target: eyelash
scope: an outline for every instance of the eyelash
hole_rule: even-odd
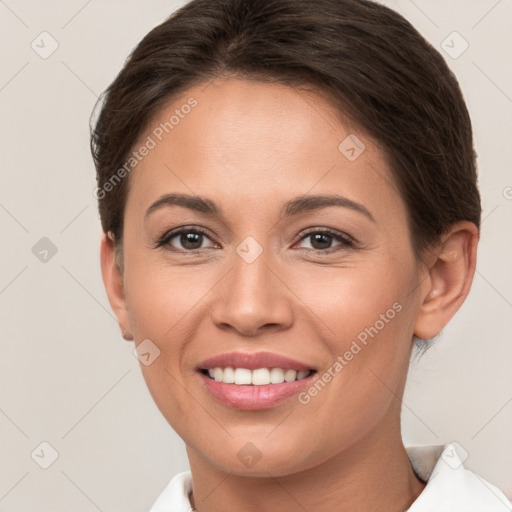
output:
[[[306,239],[310,236],[318,233],[323,234],[328,234],[341,244],[335,247],[323,250],[306,248],[305,250],[309,252],[329,254],[341,250],[353,249],[356,245],[353,239],[352,239],[347,235],[342,234],[329,228],[322,228],[304,233],[294,244]],[[166,249],[173,252],[192,253],[196,253],[205,250],[203,249],[184,250],[172,248],[168,243],[175,237],[184,233],[202,234],[210,239],[209,233],[204,229],[197,227],[185,227],[165,233],[156,243],[154,248],[160,248],[169,245]]]

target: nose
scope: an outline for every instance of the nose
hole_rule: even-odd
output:
[[[279,266],[272,261],[272,255],[270,251],[263,251],[256,260],[249,262],[245,260],[235,252],[231,269],[215,289],[216,295],[211,312],[211,318],[218,328],[225,330],[235,330],[239,335],[248,336],[256,336],[261,333],[286,329],[293,324],[293,311],[291,303],[293,295],[279,271]]]

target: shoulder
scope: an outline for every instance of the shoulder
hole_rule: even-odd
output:
[[[491,483],[464,467],[463,461],[464,457],[458,454],[456,448],[456,443],[450,443],[443,446],[412,446],[406,447],[412,467],[417,475],[427,484],[423,491],[407,512],[512,512],[512,504],[503,492]]]

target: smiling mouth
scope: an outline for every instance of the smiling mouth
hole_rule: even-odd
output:
[[[307,378],[317,372],[314,369],[297,371],[292,369],[274,368],[262,368],[254,369],[226,367],[227,368],[215,367],[207,369],[200,369],[201,373],[213,380],[227,384],[262,386],[272,384],[282,384],[286,382],[294,382]]]

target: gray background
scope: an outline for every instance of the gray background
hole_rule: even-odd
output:
[[[128,0],[71,0],[65,1],[0,0],[1,46],[0,88],[1,150],[0,222],[2,238],[0,269],[1,356],[0,361],[0,511],[146,511],[175,472],[188,469],[184,445],[160,415],[145,386],[131,343],[123,341],[105,295],[99,268],[100,225],[94,196],[94,170],[89,150],[88,119],[98,95],[109,84],[138,40],[184,2]],[[383,2],[403,14],[442,53],[458,77],[472,117],[478,154],[484,219],[476,277],[469,299],[429,352],[411,366],[403,410],[403,428],[405,444],[442,444],[456,440],[467,454],[466,466],[512,495],[512,314],[512,229],[511,119],[512,99],[511,36],[512,0],[478,0],[400,0]],[[59,456],[46,470],[41,467],[52,462],[52,449],[40,443],[48,442]],[[463,54],[464,41],[451,33],[457,31],[470,46]],[[43,55],[57,43],[59,47],[49,56]]]

